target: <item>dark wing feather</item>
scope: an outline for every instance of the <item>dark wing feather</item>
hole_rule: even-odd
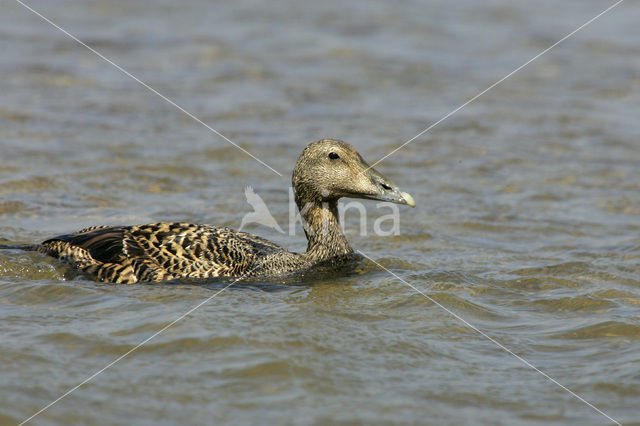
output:
[[[75,233],[62,235],[53,238],[44,242],[43,245],[56,241],[62,241],[74,246],[82,248],[88,251],[95,260],[105,263],[121,263],[128,257],[144,255],[143,250],[136,244],[127,244],[126,235],[127,231],[127,227],[102,227],[102,228],[83,230]]]

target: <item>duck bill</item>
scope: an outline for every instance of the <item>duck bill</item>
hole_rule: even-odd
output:
[[[370,167],[366,172],[369,176],[375,188],[375,193],[371,194],[366,194],[363,198],[400,204],[407,205],[411,207],[415,207],[415,202],[413,198],[409,193],[400,191],[397,185],[396,185],[383,175],[374,169]]]

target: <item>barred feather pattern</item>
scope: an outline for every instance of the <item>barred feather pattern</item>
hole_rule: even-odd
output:
[[[253,276],[265,274],[265,264],[276,273],[282,273],[305,262],[296,261],[296,255],[265,239],[249,234],[218,226],[163,222],[152,224],[118,227],[101,226],[86,228],[74,233],[55,237],[42,243],[38,251],[59,259],[63,262],[102,281],[118,283],[154,282],[182,278],[205,278],[225,276]]]

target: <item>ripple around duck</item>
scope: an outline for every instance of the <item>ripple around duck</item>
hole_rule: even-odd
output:
[[[5,279],[16,278],[20,280],[53,280],[60,281],[64,279],[63,274],[50,259],[43,259],[42,255],[35,253],[27,253],[16,250],[0,251],[0,276]]]
[[[152,340],[137,349],[136,353],[145,354],[156,357],[163,357],[178,353],[198,354],[219,353],[227,351],[234,351],[245,344],[245,339],[239,336],[188,337],[172,337],[170,333],[166,333],[157,339]],[[144,339],[141,337],[133,339],[125,339],[131,341],[128,343],[119,343],[114,339],[95,341],[88,345],[83,345],[87,351],[83,356],[92,356],[97,355],[101,356],[110,355],[117,356],[127,352],[137,346]],[[143,334],[143,336],[151,335],[151,332],[156,332],[166,325],[166,323],[150,323],[145,327],[139,327],[140,330],[147,329],[151,331]],[[69,335],[70,340],[75,338]]]
[[[467,314],[479,319],[498,321],[505,321],[508,317],[499,314],[492,308],[475,303],[451,293],[435,293],[430,295],[429,295],[432,299],[459,314]]]
[[[619,305],[613,301],[605,300],[592,296],[577,296],[575,297],[563,297],[552,299],[528,301],[523,301],[522,304],[530,307],[535,310],[541,310],[549,312],[581,312],[604,313],[608,312]]]
[[[587,339],[610,338],[625,338],[640,339],[640,325],[619,321],[606,321],[595,324],[551,335],[550,337],[556,339]]]
[[[283,376],[288,377],[294,376],[305,377],[309,376],[313,371],[312,369],[301,365],[297,365],[286,360],[270,360],[266,359],[248,365],[244,365],[239,368],[232,368],[223,372],[222,377],[229,379],[254,379]]]
[[[9,276],[4,278],[1,300],[6,304],[18,306],[44,306],[58,310],[75,309],[92,306],[103,301],[102,291],[90,282],[86,285],[65,281],[65,277],[54,265],[45,262],[33,264],[29,267],[30,271],[27,275],[32,274],[38,278],[27,281],[22,277]],[[68,268],[63,268],[64,272]]]
[[[512,275],[529,276],[536,276],[540,275],[551,276],[562,276],[578,274],[583,274],[592,271],[592,265],[585,262],[564,262],[559,264],[546,265],[538,267],[526,268],[518,269],[511,272]]]
[[[518,291],[537,292],[543,292],[556,289],[562,285],[560,284],[570,284],[571,282],[554,278],[525,277],[527,278],[521,278],[510,280],[500,281],[496,282],[502,287]]]

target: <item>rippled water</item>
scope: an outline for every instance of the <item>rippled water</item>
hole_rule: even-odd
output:
[[[640,3],[625,2],[381,163],[376,167],[416,197],[417,209],[402,208],[401,236],[375,236],[372,222],[386,212],[369,203],[368,235],[360,235],[357,213],[348,214],[346,232],[353,245],[434,300],[440,307],[374,264],[365,262],[349,273],[306,277],[295,285],[264,282],[231,287],[38,416],[36,424],[233,423],[607,424],[609,420],[442,309],[449,309],[622,424],[640,424],[640,131],[640,50],[637,27]],[[222,224],[237,228],[249,207],[242,192],[251,184],[286,230],[289,175],[299,153],[310,140],[335,136],[351,142],[372,163],[612,4],[599,1],[534,2],[410,1],[292,2],[117,1],[97,2],[38,0],[30,5],[281,172],[280,178],[15,2],[3,2],[0,12],[0,243],[34,243],[56,234],[95,224],[130,224],[164,220]],[[0,253],[1,425],[22,421],[227,285],[182,283],[125,286],[96,283],[39,254],[3,249]],[[306,246],[300,231],[294,238],[257,225],[247,229],[298,251]]]

